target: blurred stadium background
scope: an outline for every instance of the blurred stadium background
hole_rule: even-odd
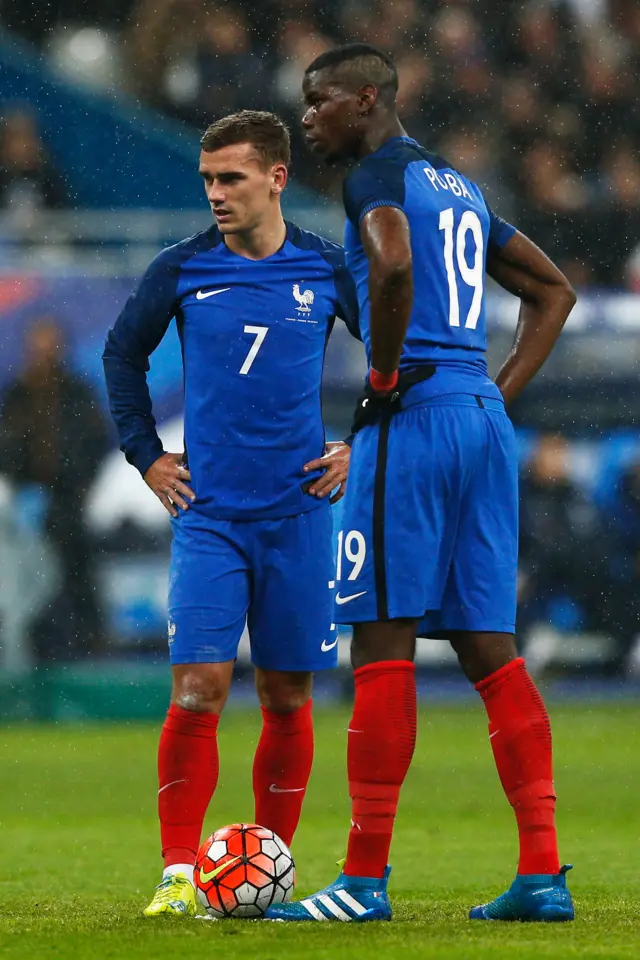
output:
[[[238,4],[191,0],[0,0],[0,619],[1,717],[46,718],[161,716],[167,692],[165,600],[169,534],[166,514],[119,452],[107,412],[100,357],[105,334],[142,271],[158,249],[209,225],[209,212],[196,171],[199,132],[215,117],[245,107],[273,108],[290,121],[294,140],[293,182],[287,191],[286,214],[306,228],[340,239],[342,227],[339,180],[303,152],[298,131],[300,79],[306,63],[334,43],[362,38],[394,53],[399,66],[401,115],[410,134],[444,154],[484,187],[493,208],[530,235],[563,267],[581,295],[560,345],[543,373],[513,410],[519,436],[522,471],[520,641],[532,668],[566,694],[633,696],[640,691],[640,393],[637,380],[640,321],[640,10],[634,0],[502,0],[499,17],[489,0],[250,0]],[[363,369],[360,348],[338,330],[326,366],[325,410],[331,436],[343,436]],[[181,448],[181,365],[174,333],[154,355],[150,380],[158,419],[168,450]],[[424,695],[459,695],[466,689],[442,644],[424,642],[418,659]],[[516,302],[492,289],[489,300],[490,353],[493,370],[508,350],[517,312]],[[346,672],[324,680],[320,693],[336,697],[347,682]],[[246,650],[239,662],[239,691],[248,690]],[[346,663],[348,639],[344,636],[340,655]]]

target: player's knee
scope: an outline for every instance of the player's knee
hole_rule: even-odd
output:
[[[499,633],[483,633],[461,632],[450,637],[450,641],[457,655],[461,668],[469,680],[475,684],[485,679],[518,656],[514,635]]]
[[[269,671],[256,669],[256,689],[261,706],[274,713],[288,713],[296,710],[303,706],[310,699],[312,687],[312,674],[305,672],[291,672]]]
[[[354,669],[378,662],[394,660],[413,660],[415,656],[415,644],[417,621],[410,619],[398,619],[389,621],[354,624],[351,648],[351,661]]]
[[[173,676],[172,702],[183,709],[193,712],[204,712],[221,713],[228,695],[230,679],[230,675],[225,664],[193,664],[174,669]]]

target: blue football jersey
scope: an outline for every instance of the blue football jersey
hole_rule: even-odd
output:
[[[291,516],[323,505],[303,491],[303,463],[323,455],[324,439],[320,394],[325,348],[336,316],[342,318],[358,338],[356,290],[346,265],[343,248],[288,223],[284,245],[268,258],[253,262],[229,250],[216,226],[161,252],[150,265],[137,291],[127,302],[107,339],[103,359],[111,408],[126,457],[143,474],[164,451],[156,430],[146,378],[150,357],[175,317],[183,354],[185,450],[196,500],[191,509],[215,519],[258,519]]]
[[[344,203],[347,216],[345,243],[347,263],[356,283],[360,314],[360,328],[368,357],[370,353],[369,322],[368,262],[360,237],[359,224],[368,211],[380,206],[391,206],[401,209],[407,217],[411,235],[414,293],[413,307],[401,358],[401,369],[431,362],[436,364],[437,374],[420,388],[425,395],[468,391],[499,398],[499,392],[488,376],[485,358],[486,338],[484,295],[486,257],[489,244],[504,245],[516,229],[493,214],[487,205],[479,188],[438,156],[428,151],[409,137],[388,139],[376,152],[366,157],[349,174],[344,183]]]

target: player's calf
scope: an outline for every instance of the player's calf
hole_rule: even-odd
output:
[[[158,809],[164,865],[163,877],[150,904],[145,911],[145,917],[162,915],[189,916],[195,914],[195,895],[193,887],[193,867],[200,842],[204,818],[217,784],[219,766],[217,736],[219,713],[206,707],[222,709],[230,681],[232,664],[186,664],[173,667],[173,683],[172,700],[161,733],[158,752]]]
[[[308,672],[267,671],[257,668],[256,673],[256,687],[261,704],[262,718],[262,730],[253,764],[253,783],[255,803],[255,822],[272,830],[290,846],[299,821],[313,760],[314,745],[311,694],[312,674]]]
[[[574,907],[566,882],[566,873],[570,867],[560,867],[555,820],[556,799],[553,778],[551,727],[544,703],[521,658],[515,656],[515,645],[511,636],[498,634],[470,635],[453,642],[461,662],[483,699],[489,720],[489,738],[503,789],[515,813],[519,839],[519,857],[518,874],[508,891],[489,903],[473,908],[468,916],[475,920],[560,922],[574,919]]]

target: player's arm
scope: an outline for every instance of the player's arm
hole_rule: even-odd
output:
[[[103,354],[103,363],[111,413],[118,431],[121,447],[128,461],[139,470],[145,481],[172,516],[177,516],[176,505],[185,510],[194,498],[193,492],[186,483],[191,477],[182,463],[182,454],[165,452],[157,432],[147,380],[149,358],[164,337],[175,311],[176,301],[177,272],[168,251],[164,251],[152,262],[136,292],[128,301],[107,337]]]
[[[409,223],[404,212],[405,194],[404,170],[396,164],[378,160],[364,160],[344,181],[343,196],[346,214],[354,228],[358,230],[368,263],[368,278],[371,367],[369,381],[371,388],[379,392],[389,391],[397,380],[400,358],[413,304],[412,256]]]
[[[521,306],[513,346],[496,379],[496,384],[501,391],[507,404],[517,397],[535,375],[550,354],[576,301],[576,294],[566,277],[534,243],[517,230],[501,247],[491,242],[488,249],[486,270],[488,274],[506,290],[520,298]]]
[[[370,382],[374,389],[389,389],[395,385],[400,359],[413,305],[412,255],[409,223],[403,211],[395,206],[376,206],[365,215],[360,224],[360,234],[369,267],[370,335],[371,365]]]

